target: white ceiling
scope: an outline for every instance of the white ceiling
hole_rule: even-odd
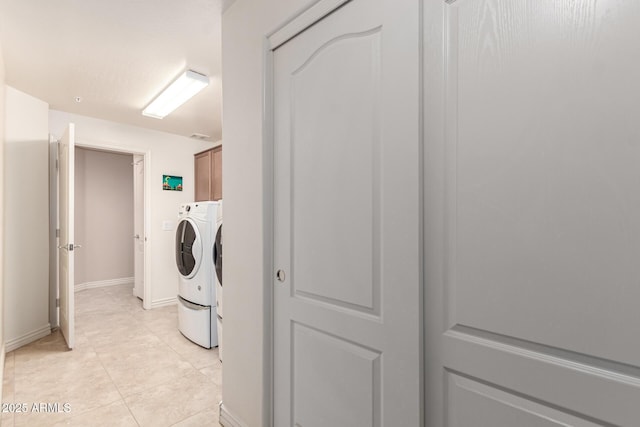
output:
[[[0,42],[2,46],[7,84],[49,103],[50,108],[144,127],[186,136],[197,133],[211,136],[210,141],[221,140],[221,20],[222,0],[0,0]],[[141,111],[157,94],[185,69],[190,69],[210,76],[210,86],[162,120],[142,116]],[[82,98],[81,104],[74,101],[77,96]]]

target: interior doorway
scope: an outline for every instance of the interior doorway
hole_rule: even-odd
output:
[[[138,250],[138,245],[134,243],[136,233],[134,225],[135,210],[134,189],[135,163],[133,154],[100,150],[76,146],[75,153],[75,243],[83,246],[76,252],[75,267],[75,288],[76,292],[84,289],[134,283],[134,255]]]
[[[151,291],[145,280],[149,263],[147,250],[149,215],[148,169],[150,153],[90,143],[77,142],[75,152],[75,158],[84,164],[74,162],[74,169],[78,166],[74,187],[80,187],[74,190],[78,198],[79,211],[84,203],[85,214],[76,215],[73,226],[79,231],[76,235],[76,243],[79,273],[74,281],[74,290],[128,283],[133,283],[133,294],[141,300],[143,309],[150,309]],[[59,219],[57,215],[60,192],[57,173],[57,157],[56,143],[52,141],[51,156],[52,183],[50,188],[52,204],[51,211],[57,213],[51,222],[59,227]],[[52,326],[59,326],[60,315],[57,303],[60,293],[57,274],[52,273],[51,277],[56,278],[50,289],[50,318]],[[99,257],[111,258],[115,255],[116,260],[110,258],[101,263]],[[56,235],[54,247],[60,243]],[[129,198],[123,205],[122,200]]]

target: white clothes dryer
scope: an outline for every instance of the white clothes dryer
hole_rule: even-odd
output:
[[[214,243],[213,250],[213,261],[215,269],[215,287],[216,297],[217,319],[218,343],[219,360],[222,361],[223,345],[223,336],[222,332],[223,328],[223,291],[222,270],[223,250],[222,219],[222,200],[220,200],[217,212]]]
[[[179,274],[178,285],[178,327],[181,333],[190,340],[203,347],[210,348],[218,345],[216,299],[215,292],[213,256],[213,248],[217,211],[219,206],[219,202],[195,202],[181,205],[179,211],[175,243],[176,263]]]

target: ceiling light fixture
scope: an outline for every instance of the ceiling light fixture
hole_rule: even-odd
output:
[[[187,70],[174,81],[151,102],[141,113],[145,116],[161,119],[173,111],[199,92],[209,84],[209,77],[191,70]]]

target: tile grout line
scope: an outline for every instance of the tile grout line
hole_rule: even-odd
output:
[[[128,404],[127,405],[126,399],[122,391],[118,386],[114,380],[111,374],[105,365],[101,357],[99,351],[95,350],[99,361],[111,381],[121,397],[122,402],[131,416],[132,416],[135,423],[139,426],[141,426],[141,423],[135,415]],[[130,310],[127,310],[127,313],[130,314],[134,321],[138,322],[137,321],[134,316],[130,313]],[[118,302],[112,299],[114,303],[118,304],[116,303]]]
[[[103,368],[110,380],[120,396],[122,402],[127,409],[127,410],[133,418],[134,422],[139,426],[141,426],[140,422],[135,416],[126,402],[125,398],[120,389],[114,380],[111,374],[104,364],[102,359],[98,351],[94,349],[99,362]],[[114,402],[110,403],[111,404]]]
[[[107,373],[107,374],[113,383],[116,389],[120,395],[125,406],[134,419],[134,421],[141,427],[141,423],[135,415],[127,402],[126,398],[133,396],[137,394],[141,394],[153,388],[161,386],[169,383],[176,380],[174,379],[154,385],[148,387],[138,392],[125,396],[120,388],[115,382],[112,377],[102,360],[99,353],[96,350],[96,353],[99,359],[101,364]],[[148,326],[144,321],[139,321],[128,309],[127,311],[131,316],[131,317],[152,335],[158,339],[162,343],[168,347],[182,359],[184,359],[182,355],[179,354],[155,332],[151,329]]]
[[[169,348],[183,361],[189,364],[195,372],[206,377],[200,370],[204,368],[198,368],[190,361],[184,356],[166,340],[161,337],[158,333],[153,330],[144,322],[142,322],[144,327],[154,336],[161,342]],[[206,408],[193,414],[189,414],[184,418],[170,425],[174,426],[188,419],[208,410],[207,408]],[[171,383],[176,380],[168,380],[158,385],[153,388],[160,386]],[[144,391],[140,392],[130,395],[140,394],[144,393]],[[125,399],[125,405],[130,409],[127,404]],[[213,365],[216,363],[212,363],[211,367]]]

